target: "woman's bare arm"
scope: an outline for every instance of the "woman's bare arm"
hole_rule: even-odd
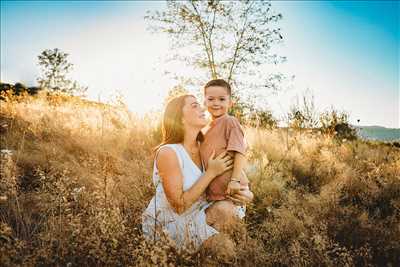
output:
[[[190,207],[195,202],[199,199],[209,184],[216,176],[225,171],[232,168],[232,160],[221,155],[217,156],[214,160],[215,162],[210,169],[210,161],[209,163],[209,167],[203,176],[199,178],[191,188],[186,191],[183,191],[183,177],[177,156],[173,149],[165,147],[167,148],[161,148],[158,154],[157,161],[157,166],[164,190],[167,199],[177,214],[181,214]]]

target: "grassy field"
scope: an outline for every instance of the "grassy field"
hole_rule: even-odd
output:
[[[351,141],[340,142],[327,136],[301,132],[247,128],[246,133],[250,147],[248,174],[255,196],[255,202],[250,206],[244,223],[238,226],[232,237],[236,243],[236,259],[228,261],[219,255],[187,250],[177,251],[167,239],[156,243],[144,241],[141,233],[140,218],[154,191],[151,181],[153,158],[152,148],[160,141],[157,114],[139,118],[128,112],[124,105],[114,106],[92,103],[73,97],[37,95],[39,96],[5,96],[0,110],[1,162],[0,202],[0,261],[3,266],[262,266],[396,266],[400,261],[400,149],[379,142]]]

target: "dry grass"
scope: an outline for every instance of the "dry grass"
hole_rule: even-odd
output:
[[[250,147],[248,172],[255,195],[254,204],[249,207],[245,223],[238,226],[232,237],[235,241],[237,254],[233,262],[225,262],[216,255],[212,257],[204,253],[186,250],[177,251],[166,239],[155,244],[144,241],[140,229],[140,216],[155,190],[151,183],[152,149],[160,139],[156,118],[137,118],[123,107],[91,103],[80,99],[63,96],[8,96],[1,102],[0,117],[1,154],[0,215],[0,262],[6,266],[192,266],[210,265],[261,266],[375,266],[393,266],[400,261],[400,150],[381,144],[358,141],[340,142],[325,136],[306,133],[246,129]]]

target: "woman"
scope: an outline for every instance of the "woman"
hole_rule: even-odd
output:
[[[193,245],[196,249],[206,240],[218,233],[216,229],[207,224],[207,217],[206,213],[215,214],[216,212],[204,198],[204,193],[209,183],[218,175],[232,168],[232,159],[225,153],[211,157],[208,163],[208,170],[204,170],[199,151],[200,131],[207,123],[203,109],[193,95],[185,95],[175,98],[169,102],[164,113],[162,133],[164,138],[156,153],[153,174],[153,181],[156,187],[156,193],[143,214],[143,232],[146,237],[153,239],[158,239],[162,233],[167,234],[180,247]],[[252,200],[247,196],[239,194],[233,197],[239,202]],[[229,211],[218,210],[219,214],[234,214]],[[227,219],[221,217],[221,221]],[[214,215],[212,220],[216,220]]]

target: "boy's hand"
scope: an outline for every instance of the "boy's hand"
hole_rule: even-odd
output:
[[[239,193],[241,186],[240,187],[240,182],[235,180],[231,180],[228,184],[226,192],[229,195],[233,195]]]
[[[243,189],[237,194],[231,196],[227,196],[228,199],[232,200],[235,205],[246,205],[251,203],[254,198],[254,194],[247,188],[248,189]]]

